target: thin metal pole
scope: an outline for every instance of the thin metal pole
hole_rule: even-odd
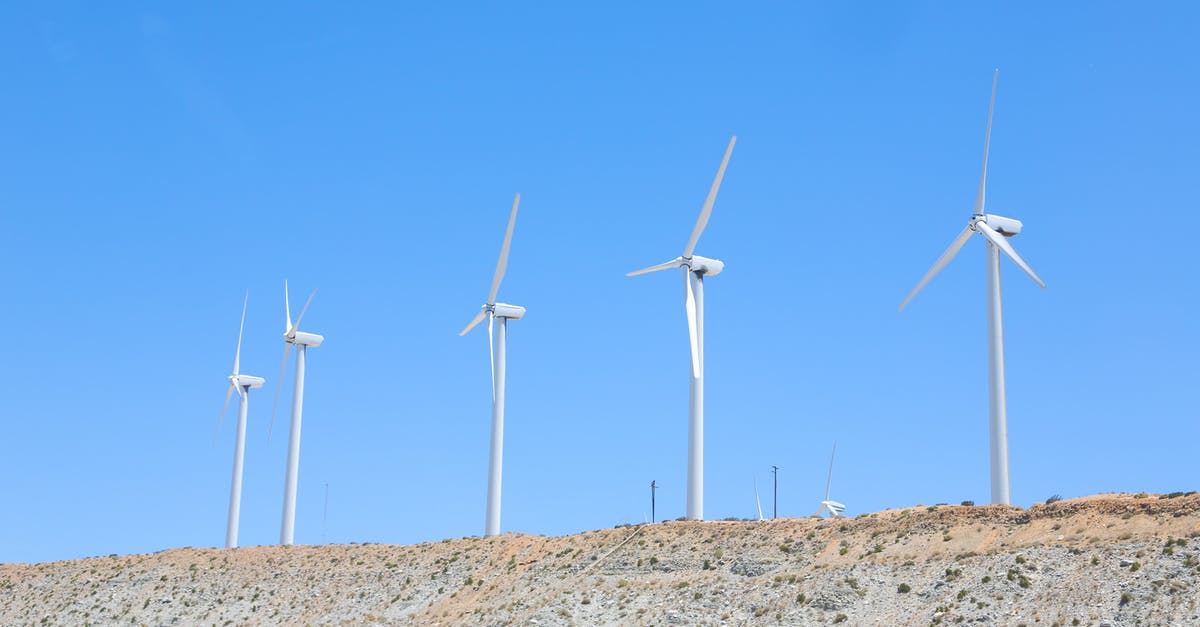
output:
[[[655,492],[657,488],[656,480],[652,480],[650,485],[651,489],[652,507],[652,512],[651,521],[652,523],[656,522],[656,505]]]
[[[778,473],[779,467],[774,465],[773,464],[772,468],[774,479],[773,513],[773,519],[777,517],[777,503],[778,481]]]
[[[1010,505],[1010,494],[1008,460],[1006,403],[1000,271],[1000,251],[988,241],[987,248],[988,329],[990,441],[991,499],[994,504]]]

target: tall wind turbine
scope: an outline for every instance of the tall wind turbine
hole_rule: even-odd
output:
[[[1008,458],[1000,271],[1000,252],[1004,253],[1037,284],[1043,288],[1047,285],[1020,256],[1007,240],[1020,232],[1023,223],[1015,219],[984,213],[988,155],[998,71],[994,75],[987,124],[981,176],[973,213],[967,225],[901,304],[900,310],[943,268],[952,260],[973,233],[978,233],[984,237],[986,244],[986,272],[988,329],[991,499],[993,503],[1010,505]]]
[[[248,393],[250,389],[261,388],[265,382],[263,378],[240,374],[240,352],[248,294],[247,292],[244,302],[232,374],[228,377],[229,385],[218,425],[217,434],[219,438],[222,422],[233,394],[236,390],[239,397],[239,404],[229,510],[225,548],[235,548],[238,544],[238,536],[245,436],[248,407]]]
[[[514,198],[498,261],[487,300],[480,311],[459,334],[463,336],[488,317],[489,346],[492,371],[492,416],[489,470],[485,530],[486,537],[500,534],[501,492],[504,416],[507,321],[522,319],[526,311],[524,307],[495,302],[497,293],[505,273],[520,196],[519,192]],[[498,318],[500,322],[497,330],[495,322]]]
[[[689,335],[691,359],[689,409],[687,509],[686,518],[692,520],[703,520],[703,397],[704,335],[703,280],[705,276],[715,276],[723,270],[723,261],[692,255],[699,238],[706,227],[736,139],[732,136],[694,228],[681,256],[661,264],[630,272],[625,276],[633,276],[677,267],[681,269],[685,290],[685,305]]]
[[[814,515],[819,518],[824,511],[828,511],[831,517],[836,518],[841,517],[847,506],[839,502],[830,500],[829,496],[830,492],[833,463],[836,452],[836,443],[835,441],[831,454],[831,458],[827,478],[827,485],[824,499]]]
[[[298,347],[294,382],[292,412],[285,483],[285,490],[280,540],[280,544],[289,545],[293,544],[300,447],[301,425],[306,358],[306,348],[320,346],[323,341],[323,336],[299,331],[299,325],[316,293],[314,288],[294,324],[291,318],[287,283],[285,280],[285,305],[286,325],[284,337],[285,347],[269,430],[270,434],[278,404],[282,381],[288,360],[293,346]]]

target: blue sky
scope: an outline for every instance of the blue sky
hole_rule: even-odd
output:
[[[510,325],[503,529],[553,535],[642,520],[657,478],[660,517],[684,514],[688,356],[681,287],[673,272],[626,279],[622,274],[680,253],[730,135],[739,137],[712,219],[696,253],[725,260],[727,271],[706,283],[706,517],[753,516],[753,478],[767,497],[771,463],[780,465],[780,514],[810,515],[822,496],[830,446],[839,442],[833,494],[855,514],[889,507],[989,499],[983,242],[975,241],[899,315],[895,308],[971,215],[992,70],[1000,67],[987,209],[1025,221],[1015,246],[1050,285],[1042,291],[1006,261],[1003,266],[1013,502],[1024,506],[1055,494],[1196,489],[1198,300],[1194,232],[1200,13],[1191,6],[952,4],[584,6],[533,4],[158,6],[141,3],[41,3],[0,9],[0,136],[0,325],[8,332],[0,358],[0,475],[5,476],[0,561],[37,561],[223,543],[233,439],[230,419],[213,447],[244,291],[250,289],[242,371],[269,379],[251,398],[241,532],[242,545],[275,543],[279,535],[291,370],[272,439],[266,432],[283,344],[282,280],[290,280],[296,299],[319,287],[304,326],[327,341],[309,353],[296,542],[414,542],[482,533],[490,405],[486,333],[456,336],[485,298],[513,192],[523,196],[502,300],[528,307],[528,317]]]

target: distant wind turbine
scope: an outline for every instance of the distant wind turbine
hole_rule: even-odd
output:
[[[282,381],[292,347],[298,346],[295,373],[292,412],[285,483],[285,489],[280,541],[284,545],[293,545],[300,448],[301,427],[307,347],[320,347],[324,336],[298,331],[300,323],[316,293],[314,288],[295,322],[291,321],[287,282],[285,280],[285,304],[286,326],[284,337],[285,347],[269,430],[269,438],[278,404]]]
[[[830,492],[832,472],[833,465],[836,452],[836,441],[833,447],[827,478],[827,483],[825,497],[817,511],[813,516],[820,517],[823,511],[828,511],[831,517],[837,518],[841,517],[846,508],[845,504],[830,500]]]
[[[238,544],[238,537],[245,437],[248,407],[248,393],[250,389],[261,388],[265,381],[261,378],[240,373],[240,352],[248,295],[248,291],[244,301],[232,374],[228,377],[229,385],[217,429],[217,438],[219,436],[224,417],[233,394],[236,390],[239,397],[239,403],[229,509],[226,536],[226,548],[236,548]]]
[[[723,270],[723,262],[693,254],[695,247],[709,220],[715,200],[736,140],[732,136],[694,228],[681,256],[661,264],[630,272],[625,276],[634,276],[679,267],[682,271],[685,290],[685,305],[689,334],[691,360],[689,408],[687,509],[686,516],[688,520],[703,520],[703,382],[704,360],[704,315],[703,280],[705,276],[715,276]]]
[[[987,244],[986,265],[989,363],[990,465],[992,503],[1010,505],[1005,386],[1000,271],[1000,252],[1004,253],[1037,284],[1043,288],[1047,285],[1020,256],[1007,240],[1021,232],[1022,224],[1019,220],[984,213],[988,155],[998,73],[998,69],[994,74],[987,124],[981,176],[973,213],[967,225],[899,306],[901,311],[931,279],[953,259],[972,234],[977,233],[983,236]]]
[[[507,322],[522,318],[526,311],[523,307],[496,302],[497,291],[505,274],[520,196],[519,192],[514,198],[498,261],[487,300],[480,311],[459,334],[463,336],[488,317],[489,348],[492,367],[492,416],[489,469],[485,528],[485,536],[494,536],[500,534],[501,490],[503,450]],[[501,322],[494,332],[496,318]]]

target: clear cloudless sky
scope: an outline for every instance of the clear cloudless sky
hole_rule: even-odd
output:
[[[241,368],[269,381],[251,394],[241,528],[242,545],[275,544],[279,533],[292,377],[289,366],[272,437],[267,432],[283,346],[283,280],[291,281],[293,307],[319,287],[303,326],[327,338],[308,358],[296,542],[416,542],[483,533],[490,415],[487,333],[456,336],[485,298],[514,192],[523,193],[502,300],[528,307],[527,318],[510,324],[502,529],[556,535],[637,521],[649,515],[649,481],[659,481],[659,517],[684,515],[688,355],[681,280],[674,271],[627,279],[623,273],[680,255],[731,134],[739,138],[699,253],[726,261],[726,272],[706,282],[706,518],[755,516],[754,479],[770,512],[771,464],[779,465],[779,514],[809,516],[822,499],[831,445],[838,444],[832,494],[854,514],[917,504],[989,500],[984,244],[977,239],[900,314],[895,308],[968,220],[976,193],[992,69],[1000,68],[989,177],[988,210],[1025,221],[1015,246],[1049,284],[1044,291],[1003,261],[1011,478],[1014,504],[1103,492],[1198,490],[1197,172],[1200,137],[1200,11],[1190,3],[409,3],[51,3],[10,4],[0,10],[0,321],[0,562],[23,562],[223,544],[233,448],[233,408],[214,446],[244,291],[250,290]]]

